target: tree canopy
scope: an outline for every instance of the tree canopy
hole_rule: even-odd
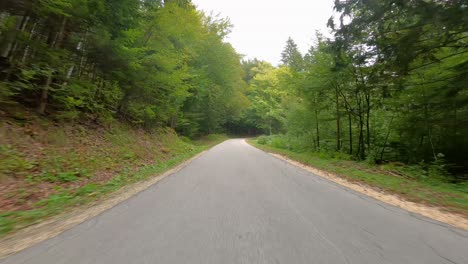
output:
[[[365,1],[361,0],[335,1],[335,15],[327,22],[334,34],[329,39],[317,33],[315,43],[306,54],[302,55],[293,39],[289,38],[281,55],[281,65],[277,67],[257,59],[244,60],[225,39],[231,29],[230,20],[208,15],[197,10],[190,0],[73,0],[3,1],[0,5],[0,103],[4,106],[18,104],[34,109],[40,114],[63,120],[88,120],[100,122],[116,119],[146,128],[171,127],[181,134],[192,137],[216,132],[256,135],[261,134],[285,134],[289,141],[305,151],[329,152],[345,154],[355,159],[376,163],[397,162],[420,164],[443,164],[461,178],[466,177],[468,145],[468,78],[468,6],[465,0],[443,1],[399,0]]]
[[[236,118],[245,101],[242,91],[245,87],[240,57],[228,42],[224,40],[232,27],[228,20],[209,16],[195,9],[190,1],[127,0],[123,1],[104,0],[56,1],[28,1],[4,3],[0,12],[0,24],[1,88],[0,99],[2,103],[20,103],[36,109],[38,113],[68,120],[90,119],[100,121],[116,118],[144,127],[169,126],[186,135],[193,136],[221,130],[226,123]]]
[[[291,38],[287,40],[282,56],[282,65],[278,68],[262,68],[268,71],[258,71],[255,65],[262,65],[258,60],[244,61],[244,67],[250,88],[251,109],[247,112],[255,121],[248,121],[266,134],[270,133],[270,127],[264,125],[269,116],[267,111],[255,116],[262,102],[267,100],[256,95],[265,90],[275,90],[279,92],[267,94],[268,106],[277,114],[272,126],[273,133],[284,133],[288,146],[305,151],[329,152],[347,154],[352,158],[374,163],[399,162],[422,165],[439,164],[457,175],[456,180],[466,179],[468,141],[464,135],[468,134],[468,99],[467,95],[468,61],[468,13],[466,1],[369,1],[354,0],[350,1],[335,1],[336,14],[328,23],[334,34],[330,39],[317,33],[315,43],[306,54],[301,54]],[[264,80],[267,75],[269,81],[260,83],[256,80]]]

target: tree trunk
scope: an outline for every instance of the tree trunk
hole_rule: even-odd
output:
[[[353,111],[351,106],[347,99],[346,95],[340,90],[338,90],[338,91],[341,96],[343,100],[346,111],[348,115],[348,119],[349,137],[349,154],[352,155],[353,153],[353,142],[352,123],[352,111]]]
[[[60,47],[64,36],[65,28],[67,22],[67,18],[65,16],[62,20],[62,22],[59,31],[56,35],[52,44],[51,47]]]
[[[314,109],[316,125],[316,136],[317,146],[317,150],[320,151],[320,141],[319,124],[318,114],[317,105],[317,98],[315,98],[315,109]]]
[[[371,134],[370,127],[370,110],[371,112],[370,103],[370,96],[369,91],[366,91],[366,96],[365,94],[366,102],[366,133],[367,149],[369,150],[371,149],[370,134]]]
[[[364,127],[363,112],[362,108],[361,99],[359,92],[356,92],[356,97],[358,104],[358,122],[359,120],[358,127],[359,131],[358,148],[357,154],[359,159],[363,160],[365,156],[365,152],[364,133]]]
[[[30,49],[31,49],[30,45],[27,45],[24,51],[21,61],[23,63],[25,63],[29,55]],[[36,23],[34,23],[30,32],[29,39],[30,40],[32,40],[34,36],[35,30],[37,25],[37,21]]]
[[[359,130],[358,145],[358,149],[357,154],[359,159],[362,160],[364,155],[363,156],[364,150],[364,143],[363,128],[364,126],[362,118],[362,114],[359,114],[358,118],[359,118],[358,128]]]
[[[30,18],[29,15],[24,15],[19,25],[18,24],[16,30],[17,32],[24,31],[28,23]],[[14,42],[14,44],[10,52],[10,60],[13,61],[14,61],[17,53],[18,47],[20,44],[20,42],[16,39]]]
[[[45,113],[46,105],[47,105],[48,93],[49,88],[52,81],[52,72],[50,72],[47,77],[46,81],[42,89],[41,94],[39,106],[37,112],[42,115],[46,114]]]
[[[458,144],[459,140],[458,129],[458,124],[457,120],[458,114],[457,116],[458,111],[456,101],[454,100],[454,107],[453,124],[453,138],[454,138],[453,142],[455,149]]]
[[[349,154],[352,155],[353,153],[353,141],[352,124],[352,117],[351,112],[348,112],[349,131]]]
[[[4,26],[5,22],[4,21],[8,18],[10,14],[9,13],[4,11],[0,11],[0,26]],[[0,32],[0,37],[2,34],[2,32]]]
[[[23,18],[22,16],[19,16],[16,21],[16,23],[15,27],[11,27],[6,33],[0,46],[0,57],[3,57],[8,58],[11,53],[16,36],[17,32],[17,28],[20,28]]]
[[[335,87],[335,91],[336,109],[336,133],[337,133],[336,137],[336,141],[337,151],[340,151],[341,149],[341,132],[340,119],[339,104],[339,100],[338,87]]]
[[[48,75],[46,79],[45,85],[43,87],[41,91],[40,104],[39,102],[38,113],[41,114],[45,114],[45,110],[47,105],[48,92],[52,81],[53,70],[51,70]],[[67,20],[67,19],[68,18],[64,17],[59,31],[56,36],[54,40],[51,44],[51,48],[54,48],[55,46],[60,47],[63,37]]]
[[[432,124],[429,123],[429,101],[426,94],[426,91],[423,86],[422,94],[424,101],[424,120],[428,135],[429,139],[430,146],[433,158],[436,162],[438,159],[435,150],[432,138]],[[424,77],[421,79],[425,80]],[[424,155],[425,157],[425,152]]]
[[[269,124],[269,134],[271,137],[272,133],[272,121],[270,117]]]
[[[386,143],[387,144],[391,129],[391,127],[393,120],[394,116],[392,116],[390,121],[388,127],[386,135],[383,146],[382,145],[382,149],[380,155],[380,161],[383,161],[384,152],[386,147]]]

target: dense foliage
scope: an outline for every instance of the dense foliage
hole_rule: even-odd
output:
[[[373,1],[352,0],[335,2],[336,17],[330,19],[329,24],[335,35],[330,40],[318,34],[316,44],[302,57],[293,41],[288,40],[282,56],[282,67],[278,69],[264,67],[263,62],[249,61],[244,63],[250,83],[252,106],[250,111],[259,115],[254,123],[266,133],[285,133],[282,138],[275,138],[285,147],[307,151],[336,152],[346,154],[355,159],[378,163],[393,161],[451,170],[460,179],[466,178],[468,146],[468,55],[468,6],[466,1],[399,1],[395,0]],[[261,108],[268,100],[268,107]],[[274,125],[272,129],[264,124]]]
[[[231,119],[235,119],[246,102],[242,94],[243,84],[240,57],[224,39],[231,27],[228,20],[208,16],[196,10],[190,1],[178,0],[77,0],[23,0],[19,1],[2,1],[0,9],[0,101],[2,105],[18,103],[37,109],[39,114],[52,116],[57,119],[74,120],[86,119],[101,122],[117,118],[146,127],[169,126],[184,134],[191,136],[218,131]]]
[[[449,169],[457,174],[459,179],[466,177],[468,145],[468,41],[468,5],[465,0],[432,0],[335,1],[335,15],[328,24],[335,34],[331,39],[317,34],[317,41],[305,55],[301,54],[293,40],[289,38],[282,54],[282,64],[278,67],[256,59],[240,62],[241,58],[225,39],[231,27],[228,20],[210,16],[198,11],[189,0],[39,0],[1,1],[0,8],[0,101],[2,106],[17,103],[36,109],[38,113],[59,119],[104,122],[116,118],[145,127],[171,127],[188,137],[221,131],[239,134],[284,134],[284,146],[308,151],[341,153],[355,159],[378,163],[394,161],[410,164],[435,165]]]

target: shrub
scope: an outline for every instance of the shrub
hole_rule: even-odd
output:
[[[271,136],[270,145],[277,148],[288,149],[290,149],[290,144],[285,136],[281,135],[274,135],[276,136]]]
[[[352,160],[352,156],[346,153],[340,152],[334,152],[333,157],[333,159],[340,160]]]
[[[184,142],[187,143],[192,143],[192,140],[189,138],[185,136],[179,136],[179,139]]]
[[[262,136],[264,135],[260,136],[257,138],[257,143],[263,145],[269,144],[268,143],[268,137],[266,136]]]

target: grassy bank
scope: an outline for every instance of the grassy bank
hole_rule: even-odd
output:
[[[164,172],[225,139],[224,135],[213,135],[194,141],[176,135],[172,130],[166,129],[150,132],[143,130],[137,130],[121,124],[115,123],[107,127],[73,124],[60,124],[44,119],[34,117],[26,120],[4,120],[0,125],[0,236],[41,221],[49,217],[71,210],[76,207],[94,202],[123,187]]]
[[[402,164],[394,164],[376,165],[350,160],[343,159],[343,155],[308,152],[302,152],[290,150],[277,146],[272,146],[271,141],[265,140],[248,140],[250,144],[265,151],[283,155],[291,159],[322,170],[333,173],[350,181],[363,183],[403,197],[408,200],[426,204],[443,208],[445,210],[463,215],[468,218],[468,183],[451,183],[443,180],[437,177],[428,176],[428,172],[416,166],[406,166]]]

